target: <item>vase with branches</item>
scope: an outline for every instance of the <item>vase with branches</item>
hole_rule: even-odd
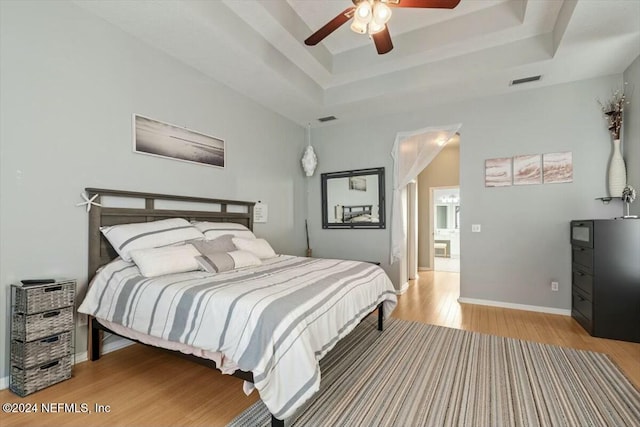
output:
[[[626,168],[622,154],[620,144],[623,126],[625,105],[629,104],[628,95],[627,90],[616,90],[612,95],[610,99],[604,102],[598,101],[603,112],[608,125],[608,129],[612,137],[613,143],[613,148],[608,170],[608,182],[609,196],[614,197],[622,197],[622,193],[626,185]]]

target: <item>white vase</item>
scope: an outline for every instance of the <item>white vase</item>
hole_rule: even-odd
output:
[[[613,139],[613,152],[609,163],[608,176],[608,181],[609,197],[621,197],[623,191],[626,186],[626,169],[623,157],[622,156],[620,148],[620,139]]]

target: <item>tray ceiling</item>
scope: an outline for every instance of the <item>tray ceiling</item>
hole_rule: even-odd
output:
[[[462,0],[455,10],[394,9],[389,28],[395,47],[389,54],[378,55],[369,37],[352,33],[347,23],[315,47],[304,46],[304,39],[353,3],[349,0],[166,0],[162,1],[142,0],[81,1],[76,4],[136,37],[297,123],[319,125],[316,118],[334,115],[342,121],[403,111],[476,97],[499,94],[623,72],[640,53],[640,0]],[[519,86],[509,86],[511,80],[539,74],[543,76],[540,81]]]

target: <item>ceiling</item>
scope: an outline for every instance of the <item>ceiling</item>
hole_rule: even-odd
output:
[[[640,0],[463,0],[454,10],[424,9],[394,9],[388,26],[395,46],[389,54],[378,55],[369,36],[352,33],[348,22],[316,46],[308,47],[302,41],[353,3],[349,0],[121,0],[97,1],[75,0],[76,4],[114,24],[123,30],[274,111],[302,125],[319,126],[318,118],[333,115],[340,119],[334,123],[398,112],[482,96],[494,95],[623,72],[640,53]],[[541,74],[541,81],[510,87],[510,80]]]

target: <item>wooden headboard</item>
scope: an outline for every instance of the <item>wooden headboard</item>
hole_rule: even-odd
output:
[[[100,232],[101,226],[131,223],[149,222],[162,219],[173,218],[183,218],[191,220],[240,223],[253,230],[253,211],[255,202],[226,200],[183,196],[113,190],[106,189],[86,188],[85,190],[89,198],[98,195],[94,201],[101,204],[102,196],[109,196],[117,198],[138,199],[144,200],[144,208],[118,207],[108,207],[92,206],[89,215],[89,229],[88,242],[89,246],[88,267],[88,274],[89,282],[93,277],[97,269],[117,257],[117,253]],[[219,210],[156,209],[156,201],[166,201],[183,202],[190,205],[195,204],[208,205],[209,208],[219,206]],[[242,212],[234,212],[232,207],[239,207]]]

